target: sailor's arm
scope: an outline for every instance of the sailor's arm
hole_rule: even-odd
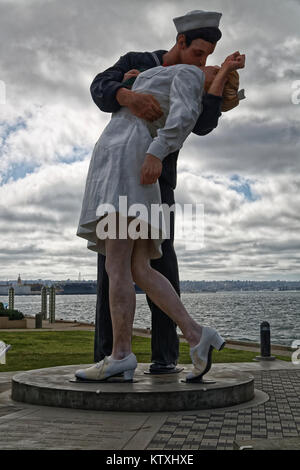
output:
[[[133,114],[140,118],[153,121],[161,117],[163,113],[157,100],[152,95],[137,93],[126,88],[122,82],[125,74],[134,67],[131,59],[134,53],[127,53],[118,60],[113,66],[98,74],[94,79],[90,87],[92,99],[101,111],[112,113],[120,110],[122,106],[126,106]]]

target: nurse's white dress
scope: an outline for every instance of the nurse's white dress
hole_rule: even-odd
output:
[[[132,216],[137,217],[142,224],[146,224],[153,231],[150,258],[155,259],[162,257],[161,245],[168,235],[166,228],[168,224],[165,216],[161,217],[158,224],[153,216],[151,219],[151,205],[158,205],[162,203],[158,179],[154,184],[144,185],[140,184],[140,175],[142,166],[147,153],[154,155],[162,161],[169,154],[181,148],[185,140],[193,129],[202,110],[202,99],[205,77],[204,72],[194,65],[178,64],[169,67],[157,66],[139,74],[131,90],[142,93],[148,93],[154,96],[160,104],[164,114],[160,119],[152,123],[136,117],[125,107],[112,114],[112,118],[96,143],[92,155],[87,176],[80,217],[76,235],[88,240],[87,248],[105,255],[105,240],[98,237],[96,231],[96,226],[100,219],[109,213],[119,216],[119,212],[123,217]],[[132,204],[142,204],[147,211],[140,211]],[[127,196],[127,210],[123,205],[125,200]],[[119,196],[123,196],[121,205]]]

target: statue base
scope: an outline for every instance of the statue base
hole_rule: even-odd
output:
[[[192,365],[186,365],[181,373],[162,375],[144,374],[145,369],[149,368],[149,364],[138,364],[132,383],[120,383],[120,378],[101,383],[77,381],[74,375],[76,370],[88,367],[92,364],[81,364],[32,370],[16,374],[12,380],[12,400],[33,404],[59,407],[107,411],[153,412],[211,409],[237,405],[254,399],[254,377],[248,373],[228,370],[222,364],[214,364],[201,383],[188,383],[184,382],[187,373],[192,369]]]

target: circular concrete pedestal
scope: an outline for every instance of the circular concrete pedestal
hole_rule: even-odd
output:
[[[12,400],[34,404],[60,407],[108,411],[132,411],[136,412],[155,411],[175,411],[220,408],[231,406],[246,402],[254,398],[254,378],[248,372],[238,372],[224,369],[224,366],[213,365],[212,369],[204,376],[204,380],[211,383],[195,384],[181,382],[193,366],[185,366],[184,371],[178,374],[162,375],[147,375],[143,373],[150,369],[148,364],[139,364],[135,374],[133,383],[120,383],[120,379],[114,379],[110,382],[100,383],[74,382],[74,372],[79,369],[88,367],[91,365],[76,365],[47,368],[23,372],[14,376],[12,380]]]

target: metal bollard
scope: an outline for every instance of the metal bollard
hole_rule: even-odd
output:
[[[271,347],[270,324],[265,321],[261,323],[260,328],[260,342],[261,356],[256,356],[256,358],[255,359],[260,361],[265,360],[269,361],[277,359],[273,356],[271,356]]]
[[[49,323],[54,323],[55,321],[55,299],[56,291],[55,286],[51,286],[50,290],[49,301]]]
[[[14,298],[15,292],[14,294],[14,289],[15,288],[11,287],[9,289],[9,309],[14,309]]]
[[[35,328],[42,328],[42,314],[40,311],[39,313],[35,315]]]
[[[45,286],[41,288],[41,311],[43,319],[46,320],[47,318],[47,290]]]

